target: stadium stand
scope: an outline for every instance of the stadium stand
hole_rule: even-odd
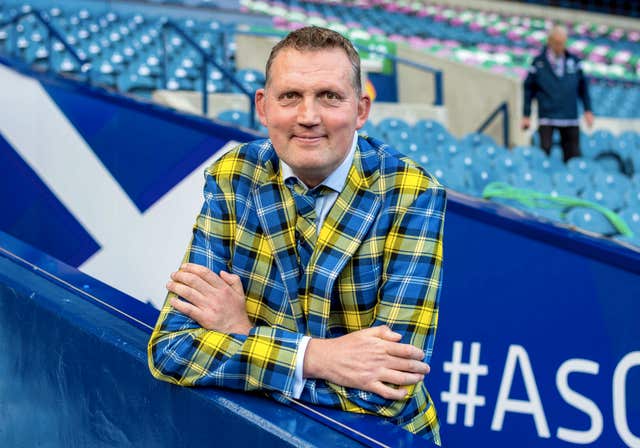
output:
[[[445,285],[440,328],[430,376],[446,446],[584,446],[640,446],[638,391],[638,308],[640,261],[640,25],[625,20],[639,9],[634,2],[559,1],[367,0],[66,0],[8,0],[0,2],[0,78],[18,120],[6,113],[0,121],[0,203],[11,212],[0,218],[24,243],[0,231],[0,400],[7,426],[0,425],[0,446],[104,446],[210,444],[284,446],[412,446],[421,444],[375,417],[284,407],[258,396],[220,390],[192,391],[154,382],[146,371],[144,349],[156,309],[131,297],[161,305],[162,264],[174,247],[173,267],[185,245],[177,234],[190,228],[202,185],[202,168],[230,146],[267,133],[258,123],[251,131],[250,96],[264,84],[263,53],[277,35],[307,23],[328,26],[390,57],[371,58],[363,65],[378,97],[371,118],[359,132],[388,141],[439,179],[448,189]],[[557,139],[549,157],[538,147],[537,134],[517,136],[520,85],[531,59],[541,46],[553,17],[570,27],[570,48],[584,59],[599,128],[581,132],[582,157],[563,163]],[[400,71],[400,58],[440,70],[444,83],[441,107],[423,73]],[[569,373],[576,393],[592,404],[591,413],[570,402]],[[480,133],[478,124],[504,105],[506,111]],[[542,15],[527,7],[531,4],[579,8],[562,13],[546,6]],[[584,14],[585,10],[627,15],[610,18]],[[511,138],[496,130],[501,119],[511,127]],[[478,406],[456,402],[455,396],[478,400]],[[575,437],[580,441],[561,440],[561,428]],[[26,86],[24,98],[11,90],[13,86]],[[203,71],[203,51],[213,60]],[[479,374],[454,373],[461,366]],[[585,416],[591,418],[592,430],[585,432]],[[342,432],[353,425],[359,435]],[[113,290],[86,273],[120,289]],[[597,434],[599,414],[605,425]],[[520,412],[523,403],[536,411]]]
[[[510,152],[487,135],[472,132],[457,139],[438,121],[421,119],[412,125],[398,117],[390,116],[368,125],[362,132],[396,143],[397,148],[429,169],[437,168],[438,177],[450,188],[479,197],[492,181],[505,182],[515,188],[570,196],[599,203],[617,211],[622,209],[625,197],[634,194],[629,177],[640,171],[640,134],[629,130],[617,136],[604,129],[582,137],[583,158],[562,165],[556,149],[549,158],[535,146],[517,146]],[[42,16],[76,50],[80,60],[74,60],[60,40],[48,45],[45,38],[47,31],[28,4],[8,2],[0,8],[0,22],[6,22],[20,13],[27,16],[0,31],[0,50],[33,64],[76,77],[89,70],[93,82],[117,90],[150,98],[154,91],[164,88],[170,91],[200,90],[202,58],[179,34],[162,30],[169,17],[138,13],[127,14],[98,8],[52,7],[42,12]],[[361,37],[377,36],[471,65],[480,66],[507,76],[523,77],[530,59],[543,42],[550,20],[500,14],[484,10],[423,3],[401,6],[393,2],[379,4],[366,1],[354,3],[242,0],[242,10],[273,16],[273,26],[287,29],[306,23],[331,26],[346,31],[357,29]],[[578,22],[571,25],[569,48],[585,59],[585,69],[594,76],[591,87],[596,114],[628,119],[640,115],[640,91],[635,72],[640,69],[640,34],[632,30],[595,26]],[[259,69],[235,69],[235,31],[237,24],[186,17],[173,22],[215,60],[216,66],[208,65],[206,76],[206,92],[213,93],[253,92],[264,84],[264,75]],[[250,115],[244,110],[226,110],[216,113],[219,120],[239,126],[250,127]],[[188,6],[208,7],[207,2],[182,2]],[[562,212],[555,215],[571,225],[570,217]],[[81,65],[79,61],[91,61],[91,69]],[[167,70],[163,72],[165,52]]]

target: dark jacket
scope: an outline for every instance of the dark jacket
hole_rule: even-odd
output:
[[[534,59],[530,68],[529,73],[524,83],[524,116],[530,116],[532,99],[536,98],[538,102],[538,117],[553,119],[578,119],[578,98],[582,100],[585,111],[591,111],[591,103],[586,78],[581,67],[580,59],[565,51],[565,65],[564,76],[558,77],[555,73],[546,55],[547,46]]]

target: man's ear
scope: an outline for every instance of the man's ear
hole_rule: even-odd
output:
[[[356,129],[360,129],[366,122],[368,118],[370,111],[371,105],[371,101],[370,97],[366,94],[362,94],[358,102],[358,112],[356,124]]]
[[[266,98],[265,89],[261,88],[256,91],[254,100],[255,104],[256,111],[258,116],[258,118],[262,125],[266,127],[267,125],[267,121],[265,111],[265,102]]]

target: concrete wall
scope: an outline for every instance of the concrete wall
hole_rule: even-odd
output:
[[[524,137],[519,128],[522,105],[522,89],[520,81],[487,71],[483,69],[469,66],[458,62],[436,57],[400,44],[397,53],[399,57],[407,59],[439,69],[443,71],[444,96],[444,104],[448,112],[448,124],[450,132],[458,137],[477,130],[482,123],[502,102],[507,101],[510,110],[511,132],[511,144],[522,144]],[[398,64],[398,76],[399,96],[400,102],[432,104],[433,100],[432,75],[403,64]],[[499,143],[503,144],[501,131],[502,127],[501,119],[497,119],[485,132],[490,135]]]

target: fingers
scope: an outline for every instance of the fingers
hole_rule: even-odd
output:
[[[393,357],[387,365],[387,367],[396,371],[399,371],[418,374],[422,376],[427,375],[430,371],[430,366],[424,362],[412,359],[398,358]]]
[[[188,302],[181,300],[177,297],[173,297],[170,302],[172,307],[176,310],[190,318],[194,320],[198,320],[196,318],[199,311],[197,307]]]
[[[220,278],[236,292],[244,296],[244,292],[241,280],[239,276],[234,274],[231,274],[223,270],[220,273]]]
[[[173,280],[168,282],[166,286],[168,290],[183,298],[192,304],[197,305],[203,303],[204,298],[200,292],[196,289],[186,284]]]
[[[412,373],[399,371],[390,369],[387,369],[381,373],[379,379],[384,382],[394,385],[401,386],[407,386],[414,385],[418,383],[424,379],[424,375],[417,373]]]
[[[219,287],[225,284],[220,278],[219,276],[209,269],[201,265],[196,264],[192,263],[184,263],[178,272],[187,272],[196,275],[210,285],[214,287]]]
[[[387,348],[387,353],[392,356],[420,361],[425,358],[424,352],[419,348],[409,344],[393,343],[389,342]]]
[[[396,342],[400,341],[402,337],[401,334],[393,331],[386,325],[379,325],[381,326],[372,327],[361,331],[369,333],[369,335],[373,336],[378,337],[387,341]]]
[[[168,283],[174,283],[181,284],[185,286],[189,287],[201,293],[203,293],[210,289],[211,286],[202,278],[198,275],[186,271],[180,270],[171,274],[172,282]]]
[[[408,392],[405,388],[394,388],[385,384],[381,382],[377,382],[371,387],[370,391],[377,394],[381,396],[385,399],[392,400],[402,400],[407,396]]]

